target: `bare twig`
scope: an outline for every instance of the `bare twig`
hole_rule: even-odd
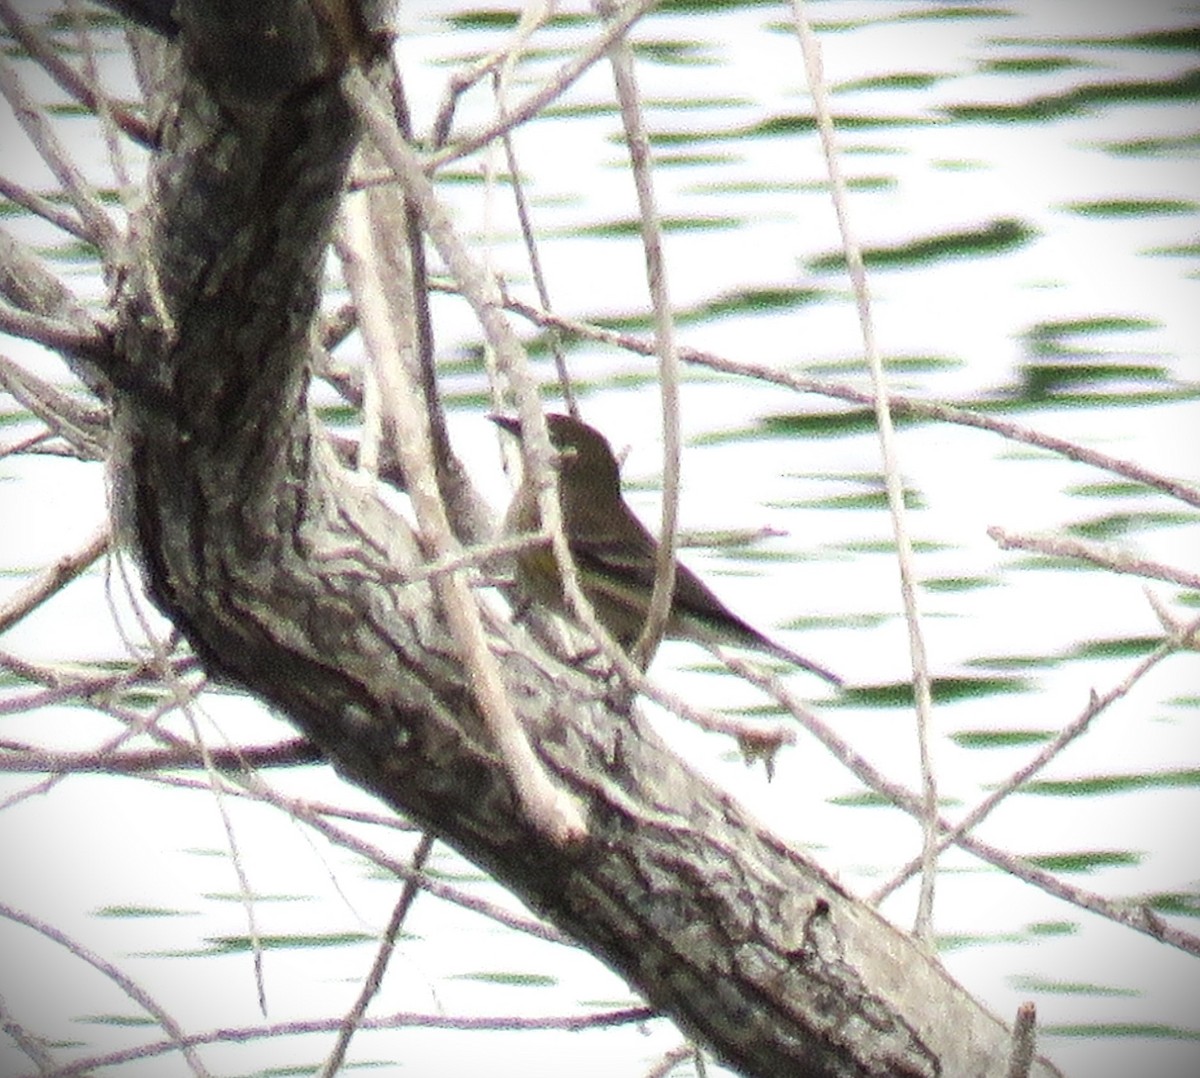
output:
[[[1200,620],[1188,624],[1181,621],[1149,587],[1143,585],[1143,591],[1161,625],[1176,648],[1180,649],[1200,651]]]
[[[394,950],[395,940],[419,890],[411,878],[405,884],[384,932],[372,967],[353,1006],[343,1018],[336,1042],[319,1073],[320,1078],[334,1078],[343,1063],[350,1040],[357,1029],[361,1027],[367,1008],[381,987],[383,976]],[[426,832],[419,841],[412,858],[413,870],[422,871],[433,847],[435,839]]]
[[[542,266],[528,203],[517,159],[511,130],[506,130],[502,137],[518,221],[534,284],[542,309],[552,310],[549,289]],[[549,344],[558,378],[559,389],[568,414],[578,420],[579,412],[559,333],[551,329]],[[497,96],[502,115],[506,106],[506,89],[497,78]]]
[[[21,588],[0,607],[0,634],[5,631],[39,606],[90,566],[107,549],[109,541],[108,527],[104,526],[97,531],[90,540],[77,550],[60,558]]]
[[[463,1016],[402,1012],[363,1020],[360,1029],[371,1030],[415,1028],[466,1031],[541,1031],[545,1030],[576,1031],[643,1023],[659,1016],[653,1009],[646,1007],[630,1007],[592,1014],[542,1017],[491,1016]],[[340,1018],[280,1022],[268,1026],[223,1028],[187,1037],[184,1043],[187,1048],[205,1044],[245,1043],[269,1038],[331,1032],[338,1029]],[[54,1073],[55,1078],[72,1078],[103,1067],[113,1067],[166,1054],[177,1049],[177,1045],[169,1041],[161,1041],[71,1062],[57,1067]]]
[[[80,333],[103,335],[103,327],[82,303],[28,246],[18,241],[5,229],[0,229],[0,292],[15,308],[47,318],[58,319],[69,324]]]
[[[675,1068],[686,1060],[694,1058],[696,1051],[695,1046],[689,1043],[684,1043],[673,1048],[664,1053],[661,1059],[645,1072],[644,1078],[667,1078]]]
[[[103,89],[96,57],[92,33],[81,0],[69,0],[70,13],[74,23],[77,44],[84,63],[87,103],[95,114],[102,132],[111,169],[123,201],[128,209],[133,197],[133,190],[126,159],[125,148],[119,136],[122,127],[118,113],[123,112]]]
[[[396,858],[352,832],[330,822],[335,818],[382,827],[389,830],[413,830],[412,826],[393,819],[385,819],[286,795],[272,788],[255,771],[244,771],[236,776],[239,785],[224,785],[226,795],[250,797],[275,807],[310,827],[331,844],[349,850],[381,870],[414,885],[434,897],[484,917],[506,928],[543,941],[574,947],[575,941],[543,922],[508,910],[497,904],[466,892],[413,868],[408,861]],[[177,776],[150,773],[145,777],[157,783],[194,789],[208,789],[207,784]]]
[[[679,410],[679,360],[676,347],[674,319],[668,287],[662,228],[653,189],[649,140],[644,121],[630,47],[623,36],[615,41],[609,52],[637,194],[648,285],[653,305],[664,440],[661,520],[652,593],[644,624],[630,652],[636,665],[647,668],[663,636],[670,614],[675,585],[679,493],[681,462]],[[607,21],[616,18],[617,8],[610,0],[593,0],[593,5]]]
[[[17,309],[0,302],[0,331],[37,342],[52,350],[76,355],[96,361],[107,360],[112,353],[109,343],[102,330],[85,331],[54,318]]]
[[[119,234],[117,228],[106,213],[86,180],[75,165],[50,124],[43,108],[33,102],[23,87],[7,57],[0,53],[0,91],[8,101],[22,127],[63,188],[79,216],[89,240],[99,249],[110,264],[116,259]]]
[[[56,1070],[57,1066],[47,1050],[45,1040],[31,1033],[11,1015],[4,1000],[0,996],[0,1028],[35,1065],[39,1074],[44,1076],[53,1074]]]
[[[104,770],[100,762],[119,751],[122,745],[145,733],[170,746],[170,751],[182,753],[183,741],[158,728],[158,721],[175,708],[175,700],[171,699],[160,704],[147,714],[133,713],[121,707],[110,705],[101,709],[124,725],[124,729],[92,753],[86,755],[93,757],[97,765],[88,769],[99,772]],[[45,780],[0,799],[0,812],[35,796],[43,796],[69,776],[78,772],[51,767]],[[10,746],[14,771],[26,770],[41,771],[48,769],[36,766],[39,758],[47,755]],[[22,767],[21,763],[34,763],[34,767],[27,769]],[[52,763],[53,759],[43,759],[47,763]]]
[[[0,18],[13,36],[59,86],[69,95],[89,110],[98,111],[98,98],[94,81],[79,75],[62,57],[61,51],[52,44],[41,31],[24,20],[9,0],[0,0]],[[112,118],[126,135],[146,146],[152,145],[153,139],[149,128],[142,119],[109,101],[106,107]]]
[[[530,547],[544,545],[546,541],[541,535],[522,534],[516,536],[500,538],[484,544],[474,545],[454,554],[427,563],[418,567],[394,574],[396,581],[409,583],[431,579],[437,576],[471,567],[486,565],[500,558],[517,553]],[[494,583],[485,579],[478,582],[487,585]]]
[[[538,114],[584,74],[635,21],[656,5],[657,0],[631,0],[591,43],[579,52],[575,58],[562,66],[556,74],[539,90],[528,96],[494,123],[482,129],[468,133],[453,144],[429,156],[424,163],[425,170],[433,172],[450,162],[471,154],[487,145],[506,131],[512,130]]]
[[[28,211],[80,240],[88,241],[88,234],[77,218],[62,210],[53,202],[20,185],[7,176],[0,175],[0,195],[21,206]]]
[[[1160,918],[1147,905],[1114,901],[1069,885],[1018,857],[996,848],[964,832],[952,840],[961,848],[1012,875],[1078,907],[1095,913],[1192,954],[1200,955],[1200,937],[1180,930]],[[738,658],[724,654],[725,663],[744,678],[766,691],[779,703],[832,754],[870,789],[880,794],[897,807],[920,820],[925,812],[923,800],[906,788],[889,780],[816,716],[772,675]],[[936,824],[943,833],[957,831],[954,824],[939,816]],[[914,859],[910,866],[913,872],[921,869],[922,859]]]
[[[47,686],[46,690],[23,699],[10,699],[0,702],[0,714],[14,714],[56,704],[71,699],[85,700],[94,703],[120,692],[134,685],[147,683],[152,675],[156,682],[161,679],[161,673],[156,666],[140,662],[128,670],[115,673],[98,674],[68,670],[61,666],[51,669],[22,660],[0,651],[0,666],[10,670],[25,680]],[[189,655],[172,660],[172,667],[177,677],[199,669],[198,660]]]
[[[944,849],[978,826],[1006,797],[1026,783],[1088,729],[1094,719],[1114,703],[1125,696],[1152,668],[1177,649],[1177,641],[1168,639],[1138,663],[1126,678],[1102,696],[1093,693],[1083,711],[1032,759],[1012,774],[958,823],[939,837],[939,850]],[[877,904],[910,878],[920,865],[919,859],[913,859],[886,884],[871,895],[869,900]],[[1200,629],[1200,618],[1191,623],[1186,632],[1193,633]]]
[[[425,240],[418,209],[406,195],[403,202],[403,235],[407,248],[407,259],[410,269],[416,353],[420,385],[425,398],[429,418],[438,483],[454,533],[462,543],[475,543],[491,536],[494,520],[491,509],[481,497],[452,448],[441,390],[435,347]],[[401,136],[412,141],[412,122],[403,80],[394,52],[389,61],[391,72],[389,87],[393,113]]]
[[[516,59],[535,30],[552,17],[556,0],[538,0],[522,6],[517,24],[505,44],[464,70],[456,72],[449,79],[432,127],[431,144],[436,150],[443,147],[448,137],[459,97],[491,72],[502,81],[507,81],[503,69],[511,70]]]
[[[363,333],[381,386],[380,392],[403,438],[397,438],[395,447],[409,481],[409,489],[428,556],[444,559],[461,554],[438,488],[428,418],[418,386],[412,343],[401,336],[412,323],[411,312],[400,311],[395,304],[407,302],[385,287],[381,275],[382,255],[377,251],[368,209],[360,200],[372,198],[371,193],[353,195],[346,211],[351,248],[358,257],[345,261],[346,273],[355,295]],[[477,606],[461,573],[452,571],[433,578],[464,664],[468,667],[477,703],[512,780],[516,792],[534,824],[556,844],[567,845],[581,841],[587,833],[581,806],[566,791],[553,784],[520,726],[508,697],[496,662],[487,645]],[[374,94],[366,78],[356,72],[351,84],[361,92],[360,110]],[[394,289],[396,268],[393,264],[389,278]],[[389,137],[399,144],[392,126]]]
[[[1012,1046],[1007,1078],[1028,1078],[1031,1071],[1036,1041],[1036,1008],[1033,1002],[1023,1002],[1018,1008],[1012,1035]]]
[[[1061,535],[1032,535],[1011,533],[998,526],[989,527],[987,533],[1002,549],[1032,550],[1053,557],[1075,558],[1103,567],[1113,572],[1166,581],[1195,589],[1200,589],[1200,574],[1144,559],[1109,545],[1104,546]]]
[[[0,903],[0,916],[25,926],[57,943],[70,953],[113,981],[128,997],[143,1008],[162,1028],[170,1039],[163,1043],[161,1051],[181,1051],[192,1073],[203,1078],[209,1073],[193,1048],[199,1041],[186,1035],[178,1024],[155,1000],[122,971],[55,927],[4,903]],[[68,1066],[55,1069],[55,1074],[80,1073]]]
[[[305,822],[304,817],[309,814],[364,824],[390,831],[407,834],[421,830],[417,825],[402,817],[357,809],[309,798],[292,798],[278,793],[260,780],[258,767],[251,771],[243,771],[237,775],[238,784],[227,784],[226,791],[230,796],[258,801]],[[208,790],[207,784],[176,774],[176,767],[166,772],[146,772],[148,780],[161,785],[196,791]],[[250,748],[247,760],[253,762],[255,749]],[[371,861],[370,857],[363,855],[363,861]]]
[[[0,751],[0,773],[46,772],[58,775],[85,773],[130,774],[166,770],[205,769],[210,766],[223,773],[266,768],[289,767],[323,761],[324,757],[312,743],[301,738],[259,746],[239,746],[209,750],[207,762],[197,748],[142,749],[118,752],[104,746],[94,751],[61,753],[28,749]]]
[[[261,944],[253,895],[235,830],[223,797],[223,785],[212,762],[209,748],[202,734],[194,702],[194,695],[174,672],[170,663],[167,649],[153,631],[140,605],[124,559],[119,556],[109,560],[109,567],[115,566],[121,585],[133,611],[170,697],[169,701],[184,717],[190,726],[194,744],[202,757],[230,854],[230,860],[238,882],[240,898],[246,917],[252,955],[254,976],[260,1010],[265,1016],[267,1007]],[[129,652],[136,654],[136,650],[130,640],[124,639]]]
[[[1187,504],[1200,508],[1200,486],[1162,475],[1132,461],[1124,460],[1007,420],[942,403],[891,393],[886,397],[893,414],[977,428],[1104,470],[1157,490]],[[682,361],[712,370],[755,379],[865,407],[874,407],[875,394],[844,383],[834,383],[781,370],[765,365],[736,360],[707,351],[682,345],[679,352]],[[651,340],[547,313],[517,299],[506,297],[505,308],[544,328],[556,328],[569,335],[610,344],[644,356],[654,356],[655,346]]]
[[[902,600],[909,641],[916,712],[916,729],[924,796],[922,881],[915,923],[915,934],[928,941],[932,933],[932,905],[936,876],[937,786],[931,747],[932,707],[931,681],[917,600],[913,554],[906,523],[903,487],[895,444],[884,370],[876,340],[862,252],[850,226],[846,187],[834,138],[832,113],[822,69],[819,44],[809,25],[803,0],[793,0],[792,9],[818,123],[840,235],[854,292],[866,358],[874,391],[874,407],[883,460],[886,490],[896,547]]]

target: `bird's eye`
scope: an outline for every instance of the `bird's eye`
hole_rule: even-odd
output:
[[[579,455],[579,450],[573,446],[563,446],[558,453],[557,463],[560,468],[570,465]]]

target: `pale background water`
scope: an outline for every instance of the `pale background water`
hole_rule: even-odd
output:
[[[1200,348],[1199,13],[1165,5],[880,3],[812,4],[840,127],[854,228],[864,246],[897,255],[870,267],[877,331],[895,389],[986,410],[1182,478],[1200,479]],[[1085,706],[1125,678],[1161,631],[1136,579],[996,549],[985,529],[1067,531],[1194,570],[1200,543],[1195,511],[1109,475],[972,429],[905,425],[899,435],[932,669],[945,687],[935,710],[937,774],[947,813],[962,814]],[[639,26],[639,75],[658,156],[657,190],[670,225],[668,269],[683,342],[738,359],[865,385],[855,315],[843,274],[819,261],[839,246],[815,133],[790,119],[809,115],[802,68],[784,5],[671,5]],[[688,551],[688,560],[745,616],[843,673],[856,689],[840,700],[801,674],[793,680],[836,730],[896,781],[918,783],[912,715],[887,689],[909,675],[874,434],[834,401],[690,369],[684,387],[684,527],[698,531],[773,528],[781,534],[750,545]],[[191,1032],[260,1021],[238,888],[214,795],[140,778],[75,777],[0,812],[0,900],[50,922],[132,976]],[[1037,1001],[1044,1050],[1071,1075],[1200,1074],[1200,962],[951,852],[942,861],[934,923],[951,973],[1008,1020],[1023,999]],[[1193,653],[1164,661],[1045,773],[1057,783],[1010,799],[980,830],[987,841],[1024,856],[1054,856],[1065,879],[1109,897],[1170,896],[1176,924],[1200,926],[1200,659]],[[271,808],[225,798],[256,901],[271,1022],[340,1014],[352,1000],[398,892],[396,881]],[[554,111],[516,136],[552,292],[559,313],[647,329],[641,249],[626,227],[637,213],[601,64]],[[423,895],[416,903],[373,1014],[564,1015],[635,1002],[623,983],[583,953],[532,941]],[[664,718],[663,728],[684,753],[854,889],[868,893],[919,849],[911,819],[878,804],[806,734],[778,760],[774,781],[740,763],[729,744]],[[397,1031],[357,1035],[349,1059],[383,1074],[641,1075],[679,1038],[664,1021],[589,1033]],[[92,970],[26,929],[0,919],[0,995],[19,1022],[86,1055],[158,1038],[135,1006]],[[103,470],[61,459],[0,459],[0,596],[82,540],[104,518]],[[595,345],[570,349],[587,419],[627,448],[631,500],[652,525],[658,511],[659,423],[651,363]],[[427,126],[452,64],[500,44],[505,27],[460,4],[405,5],[401,46],[419,129]],[[0,650],[32,660],[98,660],[123,654],[99,570],[0,639]],[[457,299],[438,298],[436,312],[457,447],[497,505],[505,498],[468,312]],[[472,236],[494,220],[496,264],[532,299],[504,193],[488,207],[472,161],[441,189]],[[305,1073],[326,1055],[325,1035],[202,1049],[214,1075]],[[117,727],[81,706],[3,717],[0,740],[74,750],[103,742]],[[712,706],[760,708],[763,699],[683,645],[667,645],[654,670],[665,683]],[[210,743],[259,743],[288,729],[244,697],[209,694],[199,714]],[[263,775],[278,790],[369,811],[375,806],[321,767]],[[546,76],[591,29],[582,17],[540,34],[517,88]],[[441,846],[433,864],[458,886],[516,908],[500,890]],[[111,184],[91,123],[70,120],[65,135],[100,183]],[[176,1055],[96,1072],[156,1076],[188,1073]],[[89,296],[100,288],[70,246],[56,248],[64,272]],[[1163,583],[1153,588],[1181,616],[1195,616],[1198,595]],[[911,882],[882,907],[900,925],[910,924],[916,888]],[[405,851],[413,837],[347,823],[379,846]],[[0,1075],[30,1073],[30,1062],[0,1037]],[[0,396],[0,445],[21,436],[11,399]],[[5,171],[34,181],[40,171],[25,151],[5,155]],[[463,102],[463,119],[483,121],[489,102],[480,91]],[[48,249],[60,241],[26,221],[8,222]],[[129,84],[118,50],[104,61],[115,86]],[[32,788],[35,777],[3,777],[0,797]],[[56,366],[7,341],[5,349],[43,371]],[[137,637],[136,623],[119,597],[122,630]],[[33,691],[6,675],[4,699]],[[993,247],[965,235],[1012,237]],[[937,251],[908,246],[950,237]]]

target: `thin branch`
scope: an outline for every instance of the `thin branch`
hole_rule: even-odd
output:
[[[105,747],[89,752],[51,752],[0,744],[0,773],[46,772],[58,775],[67,775],[83,773],[128,774],[168,770],[214,769],[222,773],[285,767],[324,762],[325,757],[312,743],[301,737],[271,744],[209,749],[207,761],[198,748],[184,749],[149,749],[114,752]]]
[[[1144,585],[1143,591],[1160,624],[1178,649],[1185,650],[1200,650],[1200,620],[1188,625],[1175,616],[1165,603],[1149,587]]]
[[[225,785],[226,795],[249,797],[271,805],[310,827],[331,844],[349,850],[375,867],[417,887],[434,897],[488,919],[505,928],[547,942],[577,948],[577,942],[545,923],[510,911],[499,905],[465,892],[414,868],[406,861],[395,858],[359,836],[334,824],[326,817],[335,817],[356,823],[365,823],[391,830],[413,831],[411,824],[395,819],[386,819],[283,794],[269,786],[256,772],[243,772],[235,776],[241,785]],[[208,786],[190,778],[145,772],[148,781],[206,791]]]
[[[0,53],[0,92],[8,101],[16,117],[32,143],[60,183],[83,223],[89,241],[101,251],[109,264],[114,263],[118,252],[119,232],[55,133],[42,107],[36,104],[26,92],[7,57]]]
[[[307,813],[368,825],[386,830],[407,834],[421,830],[417,825],[399,816],[361,810],[312,799],[286,797],[261,782],[247,783],[244,778],[248,774],[259,774],[257,769],[253,772],[241,772],[238,776],[239,784],[228,783],[225,790],[230,796],[254,800],[272,807],[290,816],[300,816]],[[194,791],[208,791],[208,784],[170,772],[150,771],[143,773],[150,781],[166,786]],[[300,812],[294,811],[296,806],[303,806]]]
[[[1109,546],[1104,546],[1061,535],[1031,535],[1010,533],[998,526],[988,527],[987,534],[1003,549],[1031,550],[1050,556],[1083,560],[1117,573],[1162,580],[1200,590],[1200,574],[1195,573],[1138,557],[1128,552]]]
[[[471,154],[487,145],[506,131],[512,130],[537,115],[585,73],[635,21],[655,6],[658,0],[633,0],[621,9],[617,17],[587,46],[578,53],[574,59],[563,65],[541,89],[529,95],[496,122],[484,128],[464,135],[454,144],[430,155],[422,164],[426,171],[433,172],[450,162]]]
[[[0,635],[34,610],[78,576],[108,549],[110,537],[107,524],[99,529],[84,545],[73,552],[60,558],[8,598],[0,607]]]
[[[69,324],[81,333],[106,333],[105,329],[97,319],[29,247],[14,238],[8,230],[0,228],[0,293],[17,309],[48,318],[57,318]]]
[[[320,345],[330,353],[346,339],[357,327],[357,312],[352,302],[345,302],[331,312],[323,316],[319,329]],[[360,378],[360,372],[356,369],[347,368],[344,372],[338,372],[348,377]],[[325,371],[321,371],[321,376],[326,377]],[[388,179],[394,179],[389,172]],[[351,189],[358,189],[352,185]]]
[[[1025,765],[1014,772],[957,824],[939,837],[939,851],[944,849],[978,826],[1004,799],[1027,782],[1089,728],[1093,720],[1114,703],[1128,694],[1137,683],[1155,666],[1179,647],[1177,640],[1166,640],[1139,662],[1125,679],[1102,696],[1092,695],[1082,712]],[[919,866],[919,859],[913,859],[894,877],[870,896],[869,901],[876,905],[909,879]],[[1200,630],[1200,619],[1196,619],[1186,630],[1185,636]]]
[[[6,701],[0,708],[0,713],[15,704],[29,709],[72,698],[84,699],[123,725],[121,732],[94,750],[93,754],[98,760],[118,752],[122,746],[134,738],[146,734],[177,753],[188,753],[191,747],[180,738],[158,726],[159,719],[176,707],[184,684],[182,674],[198,669],[198,664],[192,656],[170,660],[166,668],[170,671],[173,687],[172,695],[147,713],[136,712],[106,700],[145,679],[148,673],[153,672],[156,686],[162,684],[165,659],[160,655],[147,662],[141,662],[128,671],[98,677],[91,674],[80,675],[58,668],[47,668],[0,652],[0,664],[25,680],[48,685],[50,690],[37,697]],[[52,771],[47,778],[31,787],[15,792],[0,800],[0,811],[36,795],[43,795],[70,775],[68,771]],[[200,694],[207,680],[202,677],[185,687],[188,699]],[[22,746],[11,750],[21,752]]]
[[[153,661],[169,694],[169,704],[178,710],[190,727],[194,744],[200,753],[210,780],[213,796],[229,850],[230,860],[238,882],[239,895],[246,918],[259,1006],[264,1016],[267,1010],[261,946],[253,895],[233,823],[222,795],[222,784],[212,763],[210,751],[202,735],[194,703],[195,695],[173,671],[167,649],[153,631],[140,605],[137,593],[129,576],[125,559],[119,556],[110,560],[109,567],[115,566],[122,587],[136,618],[144,639],[148,642]],[[126,639],[125,643],[131,653],[136,653],[132,643]]]
[[[7,198],[36,216],[40,217],[61,230],[84,242],[88,242],[88,234],[77,218],[61,210],[57,204],[17,183],[7,176],[0,175],[0,195]]]
[[[132,1000],[144,1009],[161,1027],[170,1039],[163,1043],[162,1051],[181,1051],[192,1073],[203,1078],[209,1073],[194,1050],[194,1045],[202,1042],[193,1037],[189,1038],[171,1016],[148,994],[122,971],[66,935],[55,927],[4,903],[0,903],[0,916],[25,926],[57,943],[71,954],[83,961],[111,980]],[[70,1066],[54,1070],[55,1075],[66,1072],[79,1073]]]
[[[417,1028],[462,1031],[580,1031],[643,1023],[658,1017],[658,1013],[647,1007],[632,1007],[585,1015],[530,1017],[504,1016],[462,1016],[401,1012],[390,1015],[364,1019],[360,1028],[366,1030]],[[332,1032],[338,1028],[340,1019],[332,1018],[278,1023],[269,1026],[224,1028],[189,1036],[184,1043],[187,1049],[204,1044],[233,1044],[250,1042],[268,1038]],[[58,1067],[53,1073],[53,1078],[71,1078],[102,1067],[112,1067],[169,1053],[178,1047],[174,1042],[161,1041],[75,1061]]]
[[[476,542],[491,535],[493,515],[467,476],[451,445],[438,372],[425,243],[419,210],[408,196],[403,196],[403,228],[398,230],[406,246],[412,297],[411,301],[415,335],[415,349],[421,389],[424,395],[429,419],[438,486],[456,537],[463,543]],[[390,98],[397,127],[402,137],[412,141],[411,115],[397,58],[394,52],[390,58]]]
[[[121,746],[143,734],[147,734],[162,742],[175,745],[177,752],[179,739],[158,728],[157,724],[166,714],[175,709],[175,700],[168,700],[147,714],[131,714],[122,708],[111,706],[103,710],[125,726],[120,733],[99,747],[93,754],[97,760],[103,760],[107,755],[117,753]],[[0,800],[0,812],[35,796],[43,796],[76,772],[53,770],[40,782],[11,794]],[[12,750],[20,754],[23,750],[22,746],[17,746]],[[92,770],[103,770],[98,767]]]
[[[35,59],[40,67],[72,98],[93,112],[97,112],[100,98],[95,89],[95,81],[84,78],[63,60],[61,50],[48,40],[43,32],[25,21],[9,0],[0,0],[0,18],[18,43]],[[155,145],[151,130],[142,119],[121,106],[108,102],[105,106],[109,114],[125,134],[146,147]]]
[[[0,1030],[9,1036],[16,1045],[36,1066],[39,1075],[52,1075],[58,1067],[46,1048],[46,1040],[31,1033],[11,1015],[4,1000],[0,996]]]
[[[18,402],[47,426],[51,435],[61,437],[81,460],[102,460],[107,458],[109,414],[106,409],[73,393],[65,392],[51,383],[33,375],[4,356],[0,354],[0,385]]]
[[[445,573],[455,572],[466,567],[485,565],[503,557],[517,553],[532,546],[544,545],[546,539],[540,535],[523,534],[496,539],[484,544],[474,545],[456,554],[430,562],[415,569],[398,575],[398,580],[411,583],[432,578]],[[491,582],[482,580],[485,585]]]
[[[1007,1078],[1028,1078],[1032,1067],[1036,1041],[1036,1008],[1033,1002],[1023,1002],[1018,1009],[1012,1032],[1012,1046]]]
[[[1161,475],[1142,466],[1021,425],[976,411],[888,392],[887,401],[894,414],[973,427],[1104,470],[1159,491],[1196,508],[1200,508],[1200,486]],[[836,383],[783,371],[766,365],[736,360],[707,351],[682,345],[679,355],[684,362],[727,374],[755,379],[865,407],[875,407],[875,394],[844,383]],[[544,328],[554,328],[586,340],[607,343],[641,355],[654,356],[655,345],[651,340],[547,313],[515,298],[505,297],[505,308]]]
[[[609,53],[637,195],[648,284],[653,306],[664,441],[661,517],[653,586],[645,621],[630,653],[638,667],[647,668],[662,639],[670,615],[675,586],[679,493],[681,466],[679,406],[679,361],[676,345],[674,320],[668,287],[662,228],[653,187],[649,138],[645,126],[630,47],[623,36],[615,41]],[[594,0],[593,6],[607,20],[617,16],[616,6],[608,0]]]
[[[542,308],[548,311],[553,308],[542,265],[524,185],[521,177],[511,130],[506,130],[502,138],[518,221],[534,284]],[[579,411],[559,334],[551,329],[549,342],[558,380],[559,389],[568,414],[578,420]],[[497,93],[502,116],[505,112],[507,100],[504,87],[497,78]]]
[[[105,333],[98,326],[90,332],[84,331],[58,319],[20,310],[5,303],[0,303],[0,331],[36,342],[52,350],[70,353],[97,362],[103,362],[111,358],[111,345]]]
[[[333,1078],[341,1067],[350,1041],[355,1031],[361,1027],[368,1006],[381,987],[384,973],[394,951],[395,941],[419,890],[413,881],[409,880],[405,884],[384,933],[375,959],[355,1003],[342,1020],[337,1040],[319,1074],[319,1078]],[[421,838],[412,858],[412,865],[415,871],[422,871],[436,841],[426,832]]]
[[[1177,929],[1165,921],[1146,905],[1115,901],[1071,886],[1020,858],[998,849],[965,832],[953,839],[959,847],[1019,879],[1080,908],[1088,910],[1192,954],[1200,956],[1200,937]],[[768,692],[813,736],[871,790],[879,793],[898,808],[921,820],[925,813],[923,800],[906,788],[889,780],[817,717],[773,676],[750,664],[726,653],[725,662],[744,678]],[[943,833],[957,830],[951,822],[939,816],[936,824]],[[914,859],[910,866],[914,872],[921,867],[921,859]]]
[[[38,666],[0,651],[0,667],[8,669],[24,680],[47,686],[46,690],[21,700],[10,699],[0,702],[0,714],[14,714],[60,703],[67,700],[77,699],[96,704],[99,699],[121,692],[137,684],[146,684],[152,677],[155,685],[161,680],[161,674],[156,667],[146,663],[139,663],[124,671],[99,675],[89,672]],[[177,676],[199,670],[199,662],[194,656],[188,655],[172,660],[172,667]]]
[[[125,146],[120,137],[119,108],[102,86],[91,27],[84,11],[83,0],[67,0],[74,26],[77,45],[83,60],[85,74],[80,83],[86,82],[89,97],[88,104],[96,117],[103,136],[110,167],[127,213],[135,204],[135,194],[125,156]]]
[[[47,429],[43,429],[7,445],[0,445],[0,460],[10,456],[16,456],[24,454],[35,455],[74,455],[72,451],[65,447],[54,445],[55,432]]]
[[[694,1058],[696,1051],[695,1046],[690,1043],[684,1043],[673,1048],[664,1053],[661,1059],[645,1073],[644,1078],[667,1078],[676,1067],[686,1060]]]
[[[449,135],[458,101],[464,93],[490,73],[496,74],[501,82],[507,81],[504,69],[511,71],[516,56],[520,54],[533,32],[553,15],[556,0],[539,0],[522,6],[517,24],[505,44],[462,71],[454,72],[448,81],[433,123],[430,143],[434,149],[442,149]],[[503,110],[499,120],[504,121]]]
[[[357,256],[344,262],[360,317],[360,326],[396,431],[395,448],[403,466],[427,555],[443,559],[461,554],[437,482],[428,416],[418,386],[417,359],[402,335],[413,320],[395,306],[406,301],[387,288],[381,276],[384,261],[376,243],[371,210],[362,202],[374,193],[354,194],[346,208],[350,246]],[[524,808],[537,827],[554,843],[565,846],[581,841],[587,832],[580,804],[553,782],[533,751],[512,707],[496,662],[488,648],[478,608],[461,573],[451,572],[433,578],[441,605],[470,676],[475,698]],[[362,73],[354,72],[346,78],[361,111],[376,94]]]
[[[913,552],[906,522],[903,487],[888,400],[886,377],[876,339],[862,252],[850,225],[846,186],[835,141],[831,106],[823,73],[819,45],[807,19],[804,0],[792,0],[792,10],[817,119],[839,231],[856,302],[865,355],[874,391],[874,408],[883,461],[886,490],[897,555],[902,600],[912,663],[917,739],[924,798],[922,882],[915,923],[916,936],[928,942],[932,934],[933,893],[936,879],[937,787],[932,751],[932,701],[931,680],[918,604]]]

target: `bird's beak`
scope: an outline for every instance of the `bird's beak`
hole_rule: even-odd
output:
[[[521,435],[521,428],[519,420],[515,417],[494,413],[490,413],[485,417],[506,431],[514,435],[519,439]]]

